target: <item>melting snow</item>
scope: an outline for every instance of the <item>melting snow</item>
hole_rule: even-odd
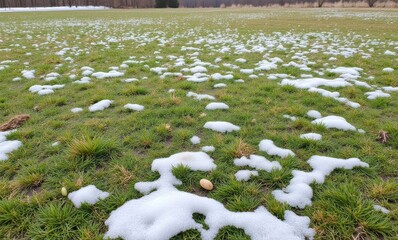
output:
[[[235,177],[237,181],[247,181],[249,180],[251,176],[258,176],[258,171],[252,170],[239,170],[239,171],[235,173]]]
[[[391,96],[390,94],[382,92],[381,90],[377,90],[372,92],[367,92],[364,94],[368,96],[367,99],[374,100],[372,99],[381,98],[386,98]]]
[[[73,113],[77,113],[83,111],[83,109],[81,108],[72,108],[71,111]]]
[[[123,72],[119,72],[115,70],[112,70],[108,72],[96,72],[91,74],[91,76],[96,78],[99,79],[109,78],[120,77],[124,75],[124,73]]]
[[[225,133],[226,132],[239,131],[240,129],[240,127],[228,122],[222,121],[212,121],[205,123],[204,128],[210,129],[214,131]]]
[[[265,158],[265,157],[257,155],[250,155],[250,157],[248,158],[244,156],[238,159],[238,158],[234,160],[234,164],[237,166],[249,166],[258,170],[264,170],[268,172],[270,172],[274,169],[278,169],[278,170],[282,169],[282,167],[278,161],[272,161],[272,162]]]
[[[322,139],[322,135],[315,133],[308,133],[306,134],[302,134],[301,133],[300,138],[304,139],[315,140],[313,141],[318,141]]]
[[[214,152],[215,151],[215,147],[213,146],[205,146],[200,149],[204,152]]]
[[[0,132],[0,161],[3,161],[8,159],[8,154],[22,146],[22,142],[21,142],[17,140],[12,140],[8,141],[6,140],[6,136],[10,134],[13,131],[7,131],[3,132]]]
[[[321,113],[315,110],[311,110],[307,112],[307,116],[311,117],[312,118],[317,119],[322,117]]]
[[[80,208],[80,207],[82,203],[86,203],[92,205],[94,204],[100,200],[107,198],[110,194],[108,192],[104,192],[98,189],[93,185],[89,185],[76,191],[75,191],[68,194],[68,198],[72,201],[75,207]]]
[[[285,158],[289,156],[295,156],[295,155],[291,150],[278,147],[274,144],[272,140],[270,140],[264,139],[266,140],[262,140],[259,145],[259,150],[261,151],[265,151],[267,154],[272,155],[276,155],[282,158]]]
[[[355,167],[368,167],[369,165],[356,158],[342,159],[329,157],[319,156],[314,155],[306,162],[314,169],[310,172],[305,172],[298,170],[292,170],[293,177],[290,181],[289,185],[285,188],[281,190],[274,190],[272,193],[279,202],[286,203],[293,207],[301,208],[302,209],[312,204],[313,191],[310,184],[314,182],[321,184],[324,182],[326,176],[330,175],[335,169],[340,168],[347,169],[351,169]]]
[[[127,240],[158,240],[169,239],[181,232],[191,229],[195,229],[199,231],[203,240],[210,240],[215,238],[219,230],[225,226],[233,226],[244,229],[245,233],[250,236],[253,240],[274,239],[298,240],[307,237],[312,238],[315,234],[314,230],[309,228],[310,219],[306,217],[301,217],[290,211],[285,211],[284,221],[277,218],[270,213],[262,206],[253,212],[230,212],[221,203],[209,198],[198,196],[190,193],[178,191],[173,185],[182,184],[172,173],[172,168],[181,164],[193,170],[210,171],[216,167],[211,158],[203,152],[182,152],[171,156],[167,158],[155,159],[152,164],[152,171],[157,171],[160,175],[159,179],[152,182],[140,182],[135,185],[136,190],[148,195],[127,202],[112,213],[105,223],[109,228],[104,237],[115,238],[120,237]],[[192,213],[199,213],[206,216],[207,229],[192,218]],[[153,189],[158,189],[149,194]]]
[[[109,107],[113,101],[111,100],[102,100],[94,104],[89,107],[89,111],[93,112],[96,111],[101,111]]]
[[[211,103],[210,103],[204,108],[208,110],[225,109],[229,109],[229,106],[227,104],[220,102],[213,102]]]
[[[190,140],[192,144],[194,144],[195,145],[200,143],[200,138],[197,136],[193,136]]]
[[[136,111],[140,111],[144,110],[145,107],[141,105],[137,104],[133,104],[129,103],[125,105],[124,104],[124,108]]]
[[[215,100],[215,97],[212,96],[207,94],[199,94],[192,92],[188,92],[186,96],[189,97],[191,97],[195,99],[196,100],[200,100],[204,99]]]
[[[65,85],[63,84],[61,85],[34,85],[29,88],[29,91],[33,93],[36,93],[40,95],[45,95],[49,94],[54,93],[54,89],[60,89],[64,87]]]
[[[333,116],[329,116],[317,119],[312,121],[311,123],[314,124],[323,125],[327,128],[334,128],[342,130],[350,130],[355,131],[356,129],[355,127],[347,122],[345,118],[339,116],[335,116],[331,115]]]
[[[384,207],[383,207],[379,205],[375,205],[373,206],[376,211],[380,211],[385,214],[391,213],[390,212],[390,211]]]

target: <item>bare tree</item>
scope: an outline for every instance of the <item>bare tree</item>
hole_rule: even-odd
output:
[[[374,4],[378,1],[376,0],[367,0],[368,2],[368,6],[370,7],[374,7]]]
[[[325,2],[327,0],[317,0],[318,7],[321,8]]]

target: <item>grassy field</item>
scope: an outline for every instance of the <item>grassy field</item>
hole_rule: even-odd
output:
[[[0,61],[17,60],[0,64],[7,67],[0,71],[0,124],[19,114],[29,114],[31,119],[6,138],[21,141],[23,145],[11,153],[8,160],[0,161],[0,239],[102,239],[108,228],[104,223],[111,213],[127,201],[143,196],[133,187],[136,182],[156,180],[160,175],[151,171],[151,161],[185,151],[200,151],[201,146],[212,145],[217,150],[208,153],[218,167],[210,172],[193,171],[181,166],[174,169],[173,174],[184,183],[177,189],[216,199],[232,212],[252,211],[262,205],[278,218],[283,219],[284,211],[289,210],[311,219],[310,226],[316,231],[315,239],[398,239],[398,92],[388,92],[391,97],[368,100],[364,93],[386,86],[398,87],[398,10],[338,9],[179,9],[174,10],[122,10],[27,13],[0,13]],[[326,177],[324,184],[311,184],[314,194],[312,205],[300,209],[278,202],[270,192],[288,186],[294,169],[312,171],[306,160],[314,155],[342,158],[358,158],[369,164],[369,168],[338,169]],[[326,70],[338,67],[358,67],[364,69],[357,80],[376,86],[373,90],[355,85],[337,88],[320,87],[360,104],[360,108],[353,108],[332,98],[290,86],[280,86],[281,79],[269,80],[269,74],[288,74],[290,79],[301,79],[306,74],[333,80],[341,75]],[[150,68],[166,67],[168,72],[181,72],[195,62],[195,58],[220,67],[206,66],[209,75],[231,73],[234,80],[243,79],[245,83],[211,79],[202,83],[191,82],[183,77],[166,76],[162,78]],[[242,168],[234,165],[233,159],[255,154],[280,162],[283,170],[261,171],[246,182],[236,180],[234,174]],[[76,208],[68,198],[61,195],[62,186],[71,192],[90,184],[110,193],[109,197],[94,204]],[[328,129],[324,126],[312,124],[306,112],[313,109],[319,111],[323,116],[338,115],[366,133]],[[92,76],[89,84],[72,83],[81,78],[84,65],[108,73],[110,66],[125,74],[121,77],[98,79]],[[282,159],[257,150],[262,139],[271,139],[278,146],[292,150],[297,156]],[[258,61],[279,57],[284,63],[277,63],[277,68],[266,71],[255,71],[256,79],[223,63],[230,63],[244,69],[253,69]],[[216,101],[228,104],[229,110],[204,110],[209,100],[197,101],[186,96],[189,91],[215,96]],[[202,127],[208,121],[227,121],[241,127],[241,131],[222,134]],[[250,239],[242,229],[226,227],[219,231],[216,239]],[[65,84],[64,88],[43,96],[28,91],[32,85]],[[89,106],[103,99],[114,100],[110,108],[96,112],[87,111]],[[197,239],[201,236],[196,229],[177,234],[173,239]],[[299,135],[308,132],[322,133],[322,141],[302,140]],[[201,177],[213,181],[214,190],[207,192],[199,187]],[[122,107],[128,103],[142,104],[146,108],[141,112],[129,111]],[[384,144],[376,140],[380,129],[388,132],[390,139]],[[292,61],[309,66],[310,72],[291,66],[282,66]],[[34,70],[35,78],[29,79],[22,77],[22,70]],[[44,81],[46,75],[52,72],[61,74],[54,81]],[[388,214],[374,210],[374,203],[390,210]],[[200,145],[193,145],[189,139],[195,135],[201,138]],[[175,66],[175,57],[184,58],[185,66]],[[253,45],[266,47],[262,52],[252,52]],[[124,68],[119,66],[126,60],[137,60]],[[84,108],[83,112],[73,113],[69,110],[76,107]],[[227,83],[226,88],[213,88],[216,83]],[[294,121],[283,117],[284,113],[298,118]],[[129,84],[121,80],[129,78],[139,79]],[[384,54],[387,50],[397,52],[396,56]],[[381,71],[388,67],[396,70],[392,72]],[[248,62],[235,62],[242,57]],[[200,216],[195,216],[196,221],[203,221]]]

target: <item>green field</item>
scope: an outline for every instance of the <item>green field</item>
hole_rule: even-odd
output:
[[[0,162],[0,239],[103,239],[109,227],[105,223],[111,213],[126,202],[144,196],[133,187],[137,182],[157,180],[160,174],[151,171],[152,161],[186,151],[201,151],[202,146],[214,146],[216,151],[207,153],[218,167],[210,171],[193,171],[187,167],[177,166],[172,172],[183,183],[175,187],[182,191],[215,199],[232,212],[251,212],[261,206],[283,221],[285,211],[290,210],[301,216],[309,216],[311,228],[315,230],[315,239],[398,239],[398,10],[242,8],[234,9],[117,10],[56,12],[0,13],[0,124],[19,114],[30,114],[30,119],[6,138],[23,142],[22,146],[8,154],[8,159]],[[271,191],[288,187],[294,169],[310,172],[312,168],[306,161],[314,155],[345,159],[358,158],[370,166],[350,169],[337,169],[327,176],[322,184],[312,183],[312,205],[299,208],[277,201]],[[280,163],[283,169],[261,170],[247,181],[236,181],[234,174],[239,170],[254,168],[234,166],[234,159],[255,154]],[[281,83],[287,79],[293,81],[307,78],[338,79],[350,85],[342,87],[318,86],[322,89],[361,105],[357,108],[350,107],[342,100]],[[60,191],[64,186],[69,193],[91,184],[111,195],[93,205],[84,204],[78,209]],[[309,110],[318,110],[323,117],[334,115],[343,117],[352,125],[366,132],[344,131],[310,123],[314,120],[306,115]],[[292,150],[296,155],[283,158],[260,151],[258,145],[262,139],[272,139],[276,146]],[[251,239],[241,228],[226,226],[219,231],[215,239]],[[220,133],[203,127],[207,121],[227,121],[240,127],[239,131]],[[65,85],[47,96],[28,91],[34,85],[55,85]],[[105,99],[113,100],[110,108],[90,113],[88,106]],[[178,234],[171,239],[201,239],[200,231],[191,229]],[[194,66],[204,66],[203,82],[189,82]],[[111,68],[124,76],[99,79],[91,75],[96,72],[109,72]],[[230,107],[226,110],[205,110],[209,102],[223,102]],[[213,95],[215,100],[197,100],[186,96],[188,92]],[[201,189],[198,181],[207,177],[214,185],[212,192]],[[92,68],[89,83],[79,84],[73,82],[82,79],[85,66]],[[367,99],[366,92],[381,90],[391,96]],[[322,140],[316,141],[299,138],[301,133],[322,134]],[[144,111],[129,111],[123,107],[127,102],[145,106]],[[344,66],[359,73],[347,76],[332,70]],[[266,70],[255,69],[263,59],[277,66]],[[388,133],[389,139],[383,143],[376,140],[381,130]],[[233,79],[216,80],[216,73],[233,75]],[[34,78],[22,77],[22,70],[34,70]],[[203,214],[194,214],[194,220],[206,226]],[[373,208],[376,203],[390,211],[387,215]],[[202,140],[196,146],[189,140],[196,135]],[[49,73],[58,73],[53,81],[45,81]],[[164,68],[160,75],[152,70],[157,67]],[[72,113],[71,108],[83,108],[82,112]],[[215,88],[218,83],[225,83],[227,87]],[[296,120],[287,119],[284,115],[296,116]],[[254,69],[251,74],[240,69]],[[161,76],[165,72],[180,74]],[[134,78],[132,82],[122,81]]]

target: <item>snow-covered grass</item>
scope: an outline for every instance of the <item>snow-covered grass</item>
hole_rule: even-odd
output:
[[[398,10],[304,9],[178,9],[174,10],[121,10],[0,14],[0,123],[5,122],[17,114],[28,114],[32,117],[16,131],[0,136],[0,239],[101,239],[105,236],[128,235],[143,228],[152,237],[171,236],[175,239],[261,239],[262,234],[281,237],[281,231],[272,227],[280,227],[285,236],[299,239],[314,234],[316,239],[393,239],[398,233],[398,124],[398,63],[397,59],[398,47]],[[61,187],[66,188],[71,197],[83,189],[83,200],[95,205],[83,204],[77,209],[69,198],[61,194]],[[84,187],[91,185],[110,195],[97,201],[97,191],[87,193]],[[202,190],[198,182],[204,178],[210,180],[215,188],[210,191]],[[390,137],[384,144],[376,140],[380,130],[387,131]],[[142,223],[131,226],[136,219]],[[269,227],[257,228],[258,223]],[[170,217],[172,224],[164,222]]]

